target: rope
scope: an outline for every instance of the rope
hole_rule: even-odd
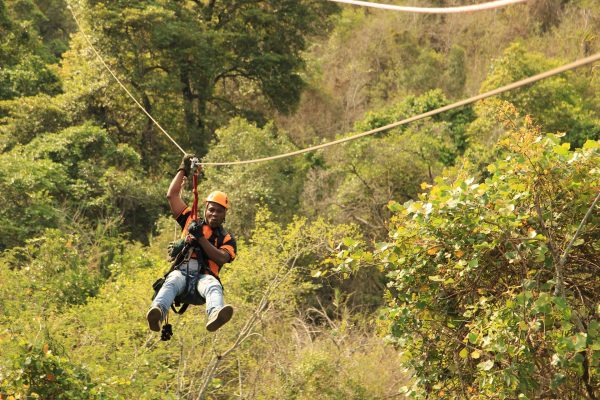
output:
[[[203,162],[199,165],[219,166],[241,165],[268,161],[290,157],[351,141],[387,130],[448,111],[473,103],[477,101],[510,91],[565,72],[574,69],[587,65],[600,60],[600,53],[593,55],[533,76],[510,84],[451,104],[446,106],[377,128],[340,139],[326,143],[282,154],[266,157],[254,159],[223,162]],[[96,50],[87,36],[83,31],[71,7],[68,7],[80,31],[93,51],[113,77],[138,106],[160,129],[178,148],[185,156],[186,153],[175,141],[145,109],[133,96],[110,69]],[[502,0],[505,2],[510,1],[515,2],[524,0]],[[352,1],[350,0],[328,0],[331,1]]]
[[[123,84],[116,75],[115,75],[95,48],[88,37],[83,30],[71,6],[68,3],[67,7],[73,17],[76,24],[79,30],[82,34],[84,38],[97,57],[103,65],[121,87],[127,94],[135,103],[167,137],[184,155],[188,154],[185,151],[150,114],[138,101]]]
[[[528,0],[497,0],[482,4],[440,8],[442,7],[421,7],[399,6],[395,5],[374,3],[365,1],[349,0],[329,0],[329,1],[367,7],[396,11],[417,13],[426,14],[441,14],[462,13],[488,10],[503,7],[509,5],[526,2]]]
[[[202,162],[203,165],[221,166],[247,164],[268,161],[293,156],[339,144],[351,141],[387,130],[448,111],[473,103],[477,101],[519,88],[550,77],[600,60],[600,53],[533,76],[513,83],[448,105],[440,108],[411,117],[377,128],[341,139],[283,154],[267,157],[249,160],[225,162]]]
[[[193,196],[194,198],[191,212],[191,216],[193,221],[197,221],[198,217],[198,187],[197,189],[198,181],[198,171],[195,171],[193,175]]]

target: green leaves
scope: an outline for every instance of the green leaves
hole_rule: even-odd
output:
[[[204,188],[217,188],[228,193],[235,211],[228,215],[228,227],[237,235],[248,236],[253,228],[258,205],[264,205],[271,209],[279,222],[288,223],[300,207],[299,199],[303,184],[305,166],[301,158],[272,161],[267,168],[261,163],[218,169],[212,168],[205,171],[206,181],[201,184]],[[241,118],[231,119],[229,124],[216,132],[217,140],[206,157],[206,161],[216,161],[260,158],[287,152],[296,148],[285,133],[277,130],[272,123],[261,128]]]
[[[8,375],[3,377],[0,381],[0,393],[11,395],[7,398],[61,398],[67,400],[101,400],[107,398],[97,384],[93,382],[87,369],[69,361],[67,357],[56,355],[50,350],[48,344],[41,345],[32,345],[23,342],[11,356],[14,367],[8,370]]]
[[[501,98],[508,100],[515,105],[522,115],[533,115],[546,132],[566,132],[565,140],[577,147],[582,146],[587,139],[599,139],[600,125],[593,109],[592,102],[584,101],[586,93],[581,82],[588,78],[576,73],[571,73],[544,80],[524,91],[514,91],[501,95]],[[562,60],[550,59],[540,53],[528,51],[523,43],[514,43],[505,50],[503,56],[494,63],[493,69],[482,85],[481,90],[484,91],[501,86],[552,68],[562,63]],[[568,143],[566,149],[559,145],[554,149],[558,154],[565,155],[568,148]]]
[[[558,154],[562,156],[568,155],[570,147],[570,143],[564,143],[560,145],[558,145],[553,147],[553,151]]]
[[[490,360],[486,360],[488,361],[479,362],[481,363],[477,364],[477,368],[481,370],[482,371],[490,371],[494,366],[494,361]]]
[[[272,0],[260,2],[244,1],[193,2],[171,3],[143,0],[135,3],[90,1],[88,7],[76,10],[88,18],[91,26],[103,26],[91,35],[97,39],[100,52],[108,58],[118,58],[120,64],[158,120],[173,120],[180,125],[176,139],[186,148],[193,148],[197,155],[206,155],[214,131],[225,124],[233,117],[244,117],[264,125],[268,114],[273,111],[288,113],[296,106],[304,85],[301,75],[304,65],[301,55],[307,46],[306,36],[320,35],[327,24],[327,18],[336,8],[330,4],[303,0],[283,3],[279,0]],[[102,103],[119,102],[120,92],[99,93]],[[146,121],[140,117],[128,130],[133,134],[143,130]],[[132,123],[125,116],[117,114],[111,116],[122,126]],[[160,152],[161,147],[155,145],[152,150]]]
[[[102,220],[118,217],[125,219],[124,229],[131,233],[133,238],[147,241],[147,234],[162,211],[163,191],[150,179],[144,179],[139,155],[126,145],[116,145],[105,130],[90,123],[36,136],[25,145],[16,146],[12,150],[0,154],[0,187],[7,205],[0,210],[0,232],[3,238],[3,245],[9,247],[21,244],[45,228],[58,228],[67,226],[72,223],[66,216],[76,212],[86,220],[92,229]]]
[[[561,144],[559,135],[543,135],[526,119],[523,126],[503,140],[501,157],[487,167],[488,174],[478,182],[468,162],[456,175],[441,176],[419,200],[391,207],[395,213],[389,242],[374,255],[386,268],[394,307],[390,308],[391,334],[416,354],[426,355],[408,360],[406,364],[431,385],[461,385],[461,376],[469,376],[468,381],[485,395],[511,398],[518,388],[524,397],[536,398],[541,377],[549,386],[555,374],[559,373],[570,378],[554,380],[556,384],[568,385],[582,375],[583,354],[592,348],[591,334],[597,335],[598,326],[592,317],[594,312],[590,307],[600,289],[588,265],[582,261],[572,261],[565,270],[571,284],[589,291],[584,302],[572,294],[568,298],[554,297],[556,249],[566,247],[597,190],[597,178],[594,174],[600,159],[596,146],[590,142],[585,149],[571,150],[569,143]],[[592,260],[600,262],[592,245],[597,239],[597,232],[591,228],[572,249],[574,260]],[[457,357],[462,361],[451,376],[438,377],[437,371],[456,363]],[[554,369],[540,370],[534,366],[551,364],[549,353],[557,355]],[[586,319],[589,332],[579,331],[577,318]],[[456,345],[460,340],[469,346],[458,349]],[[434,341],[420,339],[436,337]]]

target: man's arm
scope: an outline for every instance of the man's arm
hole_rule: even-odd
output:
[[[211,244],[206,238],[202,236],[203,237],[197,238],[197,241],[205,252],[208,258],[212,260],[219,265],[219,267],[226,263],[231,261],[231,255],[226,251],[218,248]]]
[[[176,219],[187,207],[187,206],[181,197],[181,191],[187,177],[192,173],[192,167],[195,159],[197,158],[192,154],[185,154],[183,157],[176,174],[170,185],[167,194],[167,198],[173,215]]]
[[[167,194],[167,199],[169,203],[172,215],[176,218],[188,207],[181,197],[181,191],[185,182],[185,173],[183,170],[179,170],[173,179],[168,189]]]

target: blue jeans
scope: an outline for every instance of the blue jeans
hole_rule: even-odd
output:
[[[186,288],[186,279],[187,265],[185,264],[179,267],[182,270],[173,270],[167,277],[162,287],[152,303],[151,307],[157,306],[162,310],[163,319],[167,313],[175,298],[185,292]],[[219,281],[211,275],[205,274],[201,274],[198,279],[197,286],[197,291],[206,301],[206,311],[208,316],[215,309],[221,308],[224,304],[223,289]],[[189,263],[189,274],[194,275],[198,274],[198,264],[196,260],[190,258]]]

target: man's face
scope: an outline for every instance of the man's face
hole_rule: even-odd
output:
[[[205,218],[208,224],[212,228],[217,228],[222,225],[226,215],[226,211],[225,207],[224,207],[219,204],[212,202],[208,202],[206,206],[205,214]]]

